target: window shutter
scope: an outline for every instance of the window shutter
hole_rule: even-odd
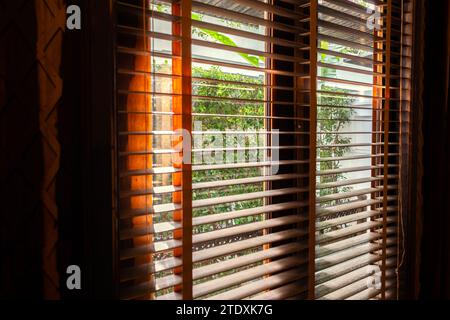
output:
[[[411,34],[410,22],[403,16],[410,15],[411,5],[410,1],[376,0],[364,1],[322,0],[319,3],[318,66],[317,167],[316,254],[316,290],[315,295],[317,299],[378,299],[393,298],[397,296],[397,281],[396,270],[399,264],[400,212],[402,156],[407,156],[407,132],[409,75]]]

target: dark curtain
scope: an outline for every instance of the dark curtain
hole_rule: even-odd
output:
[[[26,0],[20,1],[0,0],[0,252],[0,298],[57,299],[112,298],[115,294],[113,275],[113,245],[112,186],[111,133],[113,101],[112,33],[108,0],[69,0],[82,8],[82,30],[52,29],[60,23],[61,0],[47,0],[43,6],[41,0]],[[70,264],[81,266],[82,291],[66,289],[67,268]],[[62,80],[62,91],[55,102],[52,98],[53,73],[43,77],[47,70],[53,70]],[[58,212],[53,224],[43,218],[50,215],[47,205]],[[55,148],[44,138],[45,134],[52,135]],[[54,245],[46,247],[45,239],[55,240]],[[51,180],[45,175],[49,172],[55,176]],[[46,115],[50,105],[53,111]],[[51,186],[46,190],[46,183]]]
[[[1,0],[0,5],[0,204],[0,299],[25,297],[33,299],[41,297],[44,287],[42,274],[43,216],[42,203],[40,198],[44,176],[44,166],[39,117],[40,111],[40,95],[38,83],[38,68],[36,64],[36,51],[37,31],[34,1],[11,1]]]
[[[413,123],[413,148],[417,150],[413,160],[413,174],[417,186],[413,186],[411,215],[413,215],[411,233],[417,244],[410,245],[412,264],[413,284],[411,297],[425,299],[450,299],[450,159],[449,155],[450,143],[449,111],[450,49],[450,4],[449,0],[439,1],[417,0],[416,5],[416,29],[414,84],[414,94],[412,107]]]

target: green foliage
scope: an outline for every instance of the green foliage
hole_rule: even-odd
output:
[[[323,94],[318,99],[318,105],[323,107],[318,108],[318,130],[321,134],[317,136],[317,145],[330,145],[347,144],[351,142],[350,138],[344,137],[338,133],[349,121],[355,110],[347,107],[351,106],[354,101],[352,97],[336,95],[327,95]],[[322,158],[329,158],[342,157],[349,151],[349,147],[332,147],[328,148],[320,148],[318,157]],[[326,161],[320,163],[320,171],[336,169],[340,168],[340,161]],[[325,183],[342,180],[345,177],[341,174],[319,176],[319,183]],[[344,188],[320,189],[320,196],[341,192],[346,189]],[[339,92],[349,92],[348,90],[322,85],[320,91]]]
[[[221,82],[217,83],[204,80],[195,81],[193,85],[193,95],[205,97],[215,97],[257,100],[264,100],[263,77],[252,77],[248,75],[225,73],[219,67],[213,66],[207,69],[199,67],[193,67],[193,76],[197,78],[203,78],[227,81],[232,83]],[[317,145],[346,144],[351,142],[350,138],[344,137],[338,133],[349,121],[354,112],[352,108],[346,108],[354,102],[354,97],[322,94],[318,99],[318,105],[328,106],[318,108],[318,131],[322,133],[317,138]],[[237,103],[229,100],[197,99],[193,101],[193,113],[217,114],[264,115],[264,104],[251,102]],[[210,117],[197,117],[202,123],[201,131],[221,131],[232,130],[236,131],[249,130],[264,130],[264,124],[262,119],[239,117]],[[193,177],[194,182],[209,181],[214,176],[222,180],[235,179],[261,175],[260,169],[235,169],[231,170],[220,170],[205,172],[195,172]],[[194,199],[201,199],[259,191],[262,190],[262,184],[227,187],[195,192]],[[226,204],[215,208],[196,210],[195,216],[212,214],[254,207],[263,204],[258,200],[241,203]],[[349,147],[320,148],[318,156],[322,158],[341,157],[349,151]],[[225,224],[218,222],[215,226],[211,225],[203,226],[195,232],[209,231],[227,226],[251,222],[253,217],[232,220]],[[217,142],[220,146],[223,141],[216,141],[222,137],[204,135],[201,147],[206,148],[213,146]],[[341,173],[336,175],[320,176],[319,183],[325,183],[345,179]],[[320,170],[338,169],[340,165],[339,161],[320,162]],[[324,195],[344,191],[349,188],[322,189],[319,195]],[[348,90],[322,85],[320,91],[339,92],[349,92]],[[251,155],[248,151],[244,158],[247,162]],[[260,159],[262,154],[252,155]],[[262,145],[262,141],[256,141],[257,145]],[[233,83],[234,82],[247,83],[251,85]],[[228,161],[223,156],[222,161]]]
[[[257,100],[263,100],[264,94],[262,86],[257,86],[263,84],[263,77],[251,77],[246,75],[226,73],[216,66],[211,66],[208,70],[200,67],[194,67],[192,71],[193,77],[236,82],[247,83],[251,85],[231,84],[223,83],[219,82],[215,83],[208,80],[196,80],[193,84],[193,94],[204,97],[213,97],[243,99],[250,100],[247,102],[242,102],[238,103],[228,100],[198,99],[193,102],[193,112],[209,114],[221,114],[256,115],[264,115],[264,105]],[[209,130],[262,130],[264,125],[263,120],[259,119],[241,117],[203,118],[199,119],[204,127]]]
[[[202,80],[196,80],[193,84],[193,94],[202,97],[211,97],[207,99],[194,99],[193,104],[193,113],[235,115],[264,115],[264,103],[251,101],[264,100],[263,77],[255,77],[239,74],[224,73],[219,67],[213,66],[207,69],[195,66],[192,71],[193,77],[227,81],[228,82],[218,82]],[[201,131],[229,131],[263,130],[265,126],[261,118],[196,116],[193,121],[201,121]],[[257,168],[246,168],[242,169],[234,169],[193,172],[193,182],[236,179],[259,176],[262,172]],[[263,187],[262,183],[201,190],[193,192],[193,199],[196,200],[262,191]],[[200,216],[249,208],[263,205],[262,199],[235,203],[228,203],[212,208],[198,209],[194,211],[194,216]],[[194,232],[204,232],[261,220],[263,216],[247,217],[202,226],[195,228]],[[249,135],[246,135],[244,141],[242,135],[231,141],[227,141],[227,147],[231,145],[238,146],[249,145],[254,146],[263,145],[263,139],[247,140]],[[206,148],[216,145],[223,146],[222,135],[204,135],[199,147]],[[235,157],[241,156],[242,161],[247,161],[252,157],[260,160],[263,153],[247,151],[243,154],[234,153]],[[194,164],[205,163],[211,164],[209,159],[200,158],[194,160]],[[225,162],[229,163],[231,159],[226,159],[225,154],[216,162],[221,163]],[[245,102],[239,102],[227,100],[231,98],[245,100]],[[214,97],[226,99],[214,99]]]
[[[195,28],[195,33],[201,37],[215,41],[224,45],[232,46],[233,47],[237,47],[236,43],[228,36],[222,33],[207,29],[203,28]],[[256,56],[244,53],[236,53],[249,63],[254,66],[259,67],[260,61],[264,63],[264,57]],[[202,21],[202,15],[194,13],[192,13],[192,20]]]
[[[318,98],[317,104],[319,105],[317,114],[318,119],[317,130],[321,134],[317,136],[317,145],[328,145],[350,144],[351,138],[342,136],[339,132],[349,121],[354,113],[354,109],[348,108],[355,102],[355,98],[343,95],[322,94]],[[335,158],[344,156],[351,149],[347,147],[331,147],[329,148],[323,148],[319,149],[318,157],[323,158]],[[340,168],[340,161],[324,161],[319,164],[320,171],[331,170]],[[329,64],[337,64],[343,60],[341,58],[321,53],[318,61]],[[318,179],[319,184],[338,181],[346,178],[341,174],[321,176]],[[350,90],[343,89],[336,87],[326,85],[322,83],[320,86],[320,91],[334,93],[350,93]],[[336,78],[336,68],[320,67],[320,76],[328,78]],[[322,189],[318,192],[320,196],[346,191],[348,187]],[[358,54],[361,52],[351,52],[345,47],[333,44],[333,51],[344,53],[349,53]],[[329,50],[329,43],[326,41],[320,41],[320,49]]]

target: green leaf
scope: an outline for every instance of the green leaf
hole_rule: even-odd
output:
[[[236,43],[229,37],[221,33],[203,28],[199,28],[201,32],[202,32],[218,42],[222,44],[230,46],[237,47]],[[236,53],[248,62],[254,66],[258,67],[259,65],[260,60],[264,62],[265,61],[264,57],[259,57],[243,53]],[[194,13],[192,13],[192,19],[197,21],[201,21],[202,19],[201,15]]]

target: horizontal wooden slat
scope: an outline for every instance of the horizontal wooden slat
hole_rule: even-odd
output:
[[[368,188],[353,190],[354,191],[341,192],[317,197],[316,200],[317,203],[329,201],[333,201],[341,199],[351,198],[363,195],[370,195],[370,194],[383,191],[383,187],[378,187],[376,188]]]
[[[370,275],[369,269],[366,265],[364,267],[345,274],[342,276],[324,283],[323,283],[316,287],[315,291],[316,299],[325,300],[342,300],[360,291],[353,291],[351,287],[355,286],[359,289],[361,282],[367,289],[367,282]],[[343,290],[339,289],[346,288]]]
[[[180,21],[181,17],[177,15],[167,13],[151,10],[147,8],[144,9],[142,6],[138,6],[127,3],[126,4],[126,0],[122,1],[116,1],[117,7],[117,9],[121,12],[126,12],[131,13],[135,15],[141,16],[145,15],[149,18],[153,18],[163,20],[163,21],[178,22]]]
[[[120,253],[120,259],[123,260],[149,254],[167,251],[182,247],[182,241],[173,239],[172,240],[158,241],[152,243],[147,245],[139,246],[127,249],[121,250]]]
[[[383,51],[379,50],[375,50],[370,46],[362,44],[336,37],[329,36],[321,33],[318,34],[318,39],[321,41],[325,41],[339,45],[341,45],[347,47],[358,49],[366,52],[370,52],[374,51],[378,53],[380,53]]]
[[[374,46],[374,43],[378,43],[385,42],[384,39],[376,36],[372,33],[363,31],[341,25],[330,21],[327,21],[320,19],[318,25],[320,31],[324,28],[329,30],[333,32],[334,34],[337,33],[343,37],[350,38],[357,45],[361,44],[366,45],[370,47]]]
[[[334,175],[342,173],[346,173],[363,171],[367,171],[380,169],[384,169],[384,165],[377,165],[373,166],[358,166],[346,167],[337,169],[323,170],[318,170],[316,174],[317,176]]]
[[[125,171],[121,173],[120,177],[138,176],[142,175],[159,174],[169,174],[178,172],[182,171],[180,169],[172,167],[156,167],[152,168],[142,169],[131,170]]]
[[[351,210],[358,209],[377,204],[382,203],[382,201],[380,200],[369,199],[367,200],[355,201],[343,204],[336,205],[323,208],[318,208],[316,211],[316,217],[319,218],[329,215],[331,215],[344,212]]]
[[[172,292],[167,294],[159,296],[156,297],[156,300],[182,300],[182,294],[179,292]]]
[[[318,64],[319,68],[320,67],[338,70],[349,72],[356,74],[363,75],[368,75],[384,77],[385,75],[382,73],[377,73],[372,71],[361,69],[335,64],[320,62]],[[353,84],[357,86],[365,86],[369,85],[376,86],[372,83],[367,83],[349,82],[346,84]],[[334,79],[332,78],[327,78],[321,77],[318,79],[322,79],[322,81],[331,81]],[[376,110],[375,108],[372,109]]]
[[[219,273],[228,271],[233,269],[238,268],[251,264],[263,261],[263,260],[275,258],[292,254],[307,249],[307,245],[296,242],[292,242],[287,244],[273,247],[265,250],[261,250],[254,253],[244,255],[212,264],[197,268],[194,268],[193,273],[193,279],[196,280]]]
[[[297,282],[266,291],[262,292],[251,297],[250,300],[283,300],[298,295],[307,291],[305,284]]]
[[[381,289],[373,288],[368,288],[354,295],[347,298],[346,300],[379,300],[375,298],[381,294]]]
[[[321,297],[320,300],[342,300],[346,299],[367,289],[369,280],[366,274],[364,277],[364,272],[367,272],[364,267],[361,271],[362,274],[349,274],[344,276],[339,279],[342,285],[348,284],[342,288],[337,289],[337,290],[326,295]],[[349,278],[352,276],[354,278]]]
[[[194,118],[196,117],[227,118],[233,118],[254,119],[269,119],[284,120],[288,120],[292,121],[294,120],[306,122],[308,122],[311,120],[309,118],[299,117],[292,117],[270,116],[266,115],[244,114],[235,114],[227,113],[229,114],[213,113],[193,113]],[[300,106],[301,104],[296,103],[296,105]]]
[[[321,221],[316,223],[316,230],[321,230],[338,226],[348,223],[360,220],[362,220],[379,216],[382,214],[380,211],[374,210],[368,210],[370,211],[366,211],[345,215],[347,216],[340,217],[338,218]]]
[[[258,281],[254,281],[248,284],[239,287],[211,297],[206,300],[236,300],[245,298],[257,293],[276,287],[278,287],[287,284],[285,283],[293,282],[302,278],[306,277],[306,272],[303,272],[297,269],[293,269],[288,271],[276,274]]]
[[[203,64],[226,67],[252,71],[269,74],[273,74],[291,76],[307,76],[307,74],[300,73],[273,69],[251,65],[234,61],[232,62],[220,60],[214,60],[214,57],[200,56],[193,55],[192,60],[191,58],[192,63],[196,63]],[[127,49],[122,49],[120,51],[128,54],[132,54],[147,55],[156,56],[169,59],[177,59],[178,56],[154,52],[133,50]],[[123,69],[119,69],[119,73],[137,74],[148,75],[154,75],[154,73],[150,72],[139,71]],[[179,78],[179,76],[170,75],[170,77],[175,78]],[[221,81],[216,79],[210,79],[213,81]],[[159,76],[163,76],[164,74],[159,73]],[[264,85],[260,85],[258,86],[264,87]],[[138,31],[133,31],[136,33]],[[167,74],[164,76],[169,76]]]
[[[193,262],[198,262],[225,255],[233,253],[263,245],[279,241],[291,239],[301,237],[307,234],[306,230],[293,229],[288,230],[269,234],[244,240],[237,242],[229,243],[225,245],[218,246],[212,247],[204,250],[193,252]]]
[[[292,76],[303,77],[307,77],[309,74],[296,72],[288,71],[284,71],[280,70],[261,67],[255,67],[257,66],[236,62],[228,62],[220,60],[215,60],[211,57],[199,56],[192,56],[194,57],[190,60],[194,63],[226,67],[244,70],[248,70],[262,73],[278,75]]]
[[[165,277],[156,279],[141,283],[137,285],[131,287],[125,288],[121,290],[120,295],[121,299],[129,299],[138,298],[156,291],[168,288],[182,283],[182,277],[175,275],[170,275]]]
[[[130,25],[126,25],[116,24],[116,31],[118,34],[125,35],[129,35],[135,37],[143,37],[144,35],[151,38],[159,39],[169,41],[177,42],[181,41],[182,37],[178,35],[161,32],[149,31],[148,29],[147,31],[143,30],[142,29],[135,26]]]
[[[367,147],[378,146],[382,146],[385,144],[383,143],[345,143],[341,144],[331,144],[321,145],[317,145],[317,148],[323,149],[330,148],[341,148],[346,147],[344,148],[361,147]],[[324,119],[324,120],[328,121],[332,119]],[[319,121],[321,120],[319,119],[318,119]]]
[[[360,244],[367,243],[371,241],[374,241],[382,237],[382,235],[378,233],[374,232],[369,232],[371,233],[366,233],[337,242],[329,244],[323,245],[319,245],[316,249],[316,258],[320,258],[346,249],[356,246]]]
[[[194,27],[206,29],[208,30],[220,32],[245,38],[264,42],[277,44],[283,46],[294,48],[302,48],[306,46],[296,42],[282,39],[281,38],[271,37],[263,35],[238,29],[220,25],[198,20],[192,20],[192,26]]]
[[[214,240],[222,238],[234,236],[264,229],[293,224],[306,220],[306,218],[298,215],[290,215],[284,217],[269,219],[257,222],[254,222],[224,229],[217,230],[209,232],[198,234],[193,235],[192,241],[194,245],[195,244]]]
[[[369,56],[370,57],[362,57],[355,55],[343,53],[342,52],[319,48],[318,53],[342,58],[348,60],[352,60],[358,63],[367,67],[371,67],[375,64],[377,64],[377,63],[374,59]]]
[[[182,228],[182,224],[179,222],[162,222],[160,223],[153,223],[147,226],[141,226],[137,225],[132,228],[128,229],[124,229],[120,231],[120,240],[124,240],[142,236],[171,231],[174,231]]]
[[[384,131],[327,131],[323,130],[325,131],[321,131],[315,132],[319,135],[323,135],[327,134],[328,135],[384,135]],[[373,110],[375,111],[379,111],[378,108],[377,110]],[[391,134],[393,134],[393,132],[388,133]]]
[[[299,19],[307,17],[301,14],[294,11],[272,4],[257,0],[234,0],[235,3],[246,6],[249,8],[258,10],[262,13],[272,13],[286,18],[295,19]]]
[[[350,11],[352,15],[356,15],[369,16],[370,14],[371,13],[367,13],[367,8],[361,4],[355,2],[343,0],[327,0],[327,2],[328,2],[341,7],[341,8],[345,8],[346,11]]]
[[[305,160],[282,160],[280,161],[270,161],[254,162],[234,163],[212,164],[201,164],[193,165],[192,168],[193,171],[217,170],[236,169],[246,168],[259,167],[272,167],[292,165],[297,165],[309,163],[309,161]]]
[[[372,83],[362,82],[350,80],[342,79],[343,78],[323,77],[317,77],[318,81],[331,83],[338,84],[342,84],[356,86],[360,87],[375,88],[383,88],[386,86],[380,85],[375,85]]]
[[[354,23],[361,27],[366,28],[367,26],[367,20],[357,16],[346,13],[345,12],[333,9],[324,5],[319,4],[318,8],[318,12],[322,14],[324,14],[331,17],[335,17],[349,22]]]
[[[267,150],[286,150],[303,149],[307,149],[310,147],[306,146],[289,145],[287,146],[268,146],[246,147],[237,147],[215,148],[193,149],[192,150],[193,153],[213,152],[228,151],[246,151]]]
[[[296,209],[308,206],[310,204],[306,202],[293,201],[295,202],[287,202],[276,204],[257,207],[246,209],[223,213],[206,215],[204,216],[194,217],[192,222],[193,226],[198,226],[200,225],[213,223],[221,221],[239,218],[244,217],[285,210]]]
[[[155,205],[147,208],[119,210],[120,214],[120,216],[122,219],[145,215],[150,215],[163,213],[170,212],[183,209],[181,208],[183,207],[179,204],[169,203],[167,204]]]
[[[268,134],[275,135],[304,135],[309,134],[309,133],[298,131],[269,131],[259,130],[253,131],[255,130],[239,131],[234,130],[216,131],[209,130],[207,131],[194,131],[190,134],[195,135],[201,135],[205,136],[212,135],[248,135],[252,136],[257,135],[270,135]]]
[[[284,31],[291,32],[296,29],[294,27],[285,24],[279,23],[245,14],[215,6],[207,4],[202,3],[197,1],[192,1],[192,9],[199,12],[216,16],[224,18],[228,18],[245,24],[249,23],[253,23],[259,25],[273,28]]]
[[[244,185],[264,182],[273,181],[279,181],[296,179],[305,177],[305,175],[297,174],[281,174],[277,175],[269,175],[246,178],[235,179],[215,181],[199,182],[193,184],[192,189],[194,190],[207,189],[220,188],[229,186]]]
[[[307,160],[283,160],[279,161],[252,162],[238,163],[234,163],[212,164],[202,164],[192,165],[192,171],[216,170],[233,169],[247,168],[258,167],[263,167],[291,165],[296,165],[308,163],[310,162]],[[121,177],[137,176],[141,175],[164,174],[169,174],[173,173],[180,172],[180,169],[172,167],[156,167],[154,168],[145,169],[139,170],[134,170],[124,171],[121,175]]]
[[[389,249],[391,248],[387,249],[388,255],[389,256],[391,256],[391,258],[386,259],[386,268],[392,268],[397,267],[397,260],[396,253],[396,249],[392,250]],[[390,255],[389,253],[390,251]]]
[[[225,276],[193,286],[193,293],[194,299],[214,292],[240,284],[259,277],[295,268],[306,262],[298,257],[289,257],[286,258],[267,263],[257,266],[238,272],[232,273],[231,275]]]
[[[380,158],[384,157],[384,154],[375,154],[371,155],[355,155],[349,156],[335,157],[317,158],[317,162],[337,161],[357,160],[361,159]],[[388,156],[398,156],[398,154],[394,153],[389,153]]]
[[[315,277],[316,279],[316,285],[319,285],[323,283],[339,277],[343,275],[347,274],[353,271],[369,265],[381,260],[381,256],[376,255],[368,253],[369,254],[363,255],[358,257],[344,262],[322,270],[316,273]]]
[[[250,136],[261,135],[266,135],[270,134],[275,135],[304,135],[309,134],[305,132],[287,131],[266,131],[258,130],[260,131],[255,130],[241,131],[224,130],[222,131],[193,131],[190,133],[194,136],[200,135],[204,136],[215,135],[213,136],[220,135],[227,135],[231,136],[238,135],[246,135]],[[159,136],[163,136],[180,135],[174,131],[160,130],[153,130],[151,131],[127,131],[119,132],[119,135],[124,136],[142,135]]]
[[[229,147],[215,148],[193,149],[190,151],[193,153],[203,153],[207,152],[208,153],[226,151],[246,151],[269,150],[280,150],[303,149],[307,149],[307,146],[295,146],[268,146],[246,147]],[[150,150],[128,151],[121,152],[118,154],[122,157],[128,156],[149,155],[158,155],[173,154],[177,154],[181,152],[181,150],[171,149],[148,149]]]
[[[130,190],[125,190],[120,192],[120,198],[127,198],[135,196],[150,195],[159,195],[177,192],[182,191],[182,187],[180,186],[166,185],[168,186],[157,186],[150,188],[146,189]]]
[[[215,197],[199,200],[195,200],[191,203],[194,209],[228,203],[238,202],[270,197],[280,196],[287,195],[308,192],[308,188],[287,188],[285,189],[280,189],[265,191],[248,193],[244,193],[230,196],[219,197],[213,198]]]
[[[317,184],[316,188],[318,189],[333,188],[351,185],[366,183],[383,180],[384,177],[380,176],[378,177],[370,177],[366,178],[350,179],[342,180],[334,182],[329,182],[325,183]]]
[[[306,63],[306,60],[301,58],[283,55],[279,54],[275,54],[267,52],[239,47],[212,42],[196,39],[192,39],[192,45],[199,46],[205,48],[210,48],[227,51],[231,52],[242,53],[258,56],[265,57],[269,59],[273,59],[285,61],[289,62],[302,63]]]
[[[368,99],[376,100],[374,102],[386,100],[385,96],[372,95],[366,94],[353,93],[337,91],[323,90],[317,90],[317,94],[320,96],[331,96],[350,97]],[[380,120],[371,119],[370,122],[379,122]],[[394,99],[390,97],[391,101]]]
[[[364,291],[370,289],[380,292],[382,291],[380,289],[372,288],[368,288],[368,284],[370,284],[368,277],[362,277],[360,280],[352,282],[348,285],[333,292],[323,297],[323,299],[332,300],[339,300],[350,299],[355,300],[351,297],[356,297]],[[363,270],[362,272],[364,272],[364,268]],[[356,280],[356,275],[355,278]]]
[[[200,77],[192,77],[193,85],[199,85],[205,82],[210,83],[230,85],[236,85],[248,87],[253,88],[271,88],[289,91],[293,91],[293,88],[284,86],[267,84],[261,83],[251,83],[243,81],[236,81],[219,79]],[[183,76],[172,74],[139,70],[120,68],[117,71],[118,74],[129,75],[137,75],[149,77],[151,76],[156,77],[161,77],[169,79],[181,79]],[[118,52],[127,54],[143,56],[152,56],[159,55],[162,57],[170,58],[174,60],[178,59],[179,57],[173,54],[171,55],[165,55],[151,51],[145,50],[141,50],[133,48],[125,47],[118,47],[117,50]],[[151,113],[151,111],[147,111],[144,113]],[[168,114],[172,114],[174,113],[169,111]],[[120,114],[123,110],[118,110]],[[195,58],[192,60],[197,61]]]
[[[371,228],[375,228],[381,226],[383,222],[372,221],[350,226],[336,231],[332,231],[322,234],[316,236],[316,243],[319,244],[326,242],[333,241],[356,234],[362,232],[370,230]]]
[[[171,257],[163,260],[155,261],[151,263],[148,263],[122,269],[120,272],[120,281],[126,281],[134,279],[142,278],[150,274],[163,271],[169,270],[178,267],[182,266],[182,259],[177,257]]]
[[[320,271],[322,270],[355,258],[362,255],[373,252],[382,248],[382,243],[363,243],[363,244],[348,248],[315,260],[316,271]]]

